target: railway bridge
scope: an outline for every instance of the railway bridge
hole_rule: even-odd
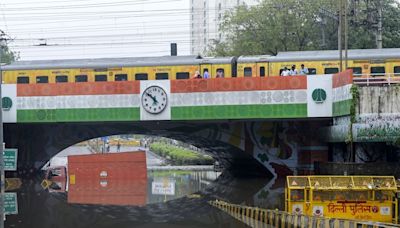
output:
[[[321,134],[321,129],[332,132],[337,124],[332,120],[350,118],[353,101],[351,91],[353,80],[351,70],[333,75],[318,75],[312,76],[227,78],[205,79],[102,82],[34,84],[12,84],[2,85],[3,97],[3,114],[6,146],[10,148],[18,148],[20,162],[34,162],[39,166],[61,150],[81,141],[101,136],[132,133],[163,136],[187,142],[205,150],[227,167],[240,167],[263,174],[266,168],[272,175],[312,172],[314,161],[327,161],[329,157],[329,147],[327,142],[333,142],[333,137]]]

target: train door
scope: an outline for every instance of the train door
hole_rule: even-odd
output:
[[[268,62],[257,62],[256,65],[256,70],[253,74],[253,76],[262,77],[267,77],[268,75]]]
[[[214,73],[212,68],[212,64],[208,63],[204,63],[203,65],[203,62],[200,66],[200,73],[202,77],[204,76],[204,72],[207,71],[209,75],[209,78],[215,78],[215,73]]]

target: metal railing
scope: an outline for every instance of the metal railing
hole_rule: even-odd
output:
[[[310,227],[325,228],[386,228],[400,227],[400,225],[375,222],[370,222],[351,220],[338,219],[314,216],[305,216],[276,210],[272,210],[246,206],[228,203],[223,201],[216,200],[214,201],[209,201],[209,204],[227,213],[238,220],[252,227],[272,227],[281,228],[292,227],[306,228]]]
[[[376,73],[372,74],[354,74],[353,80],[354,84],[366,86],[373,85],[383,85],[400,84],[400,74],[398,73]]]

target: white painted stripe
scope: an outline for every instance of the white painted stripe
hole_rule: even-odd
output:
[[[218,92],[208,92],[186,93],[171,93],[171,105],[174,107],[201,106],[231,105],[248,105],[257,104],[261,105],[270,104],[298,104],[307,103],[307,90],[277,90],[275,91],[240,91]]]
[[[21,97],[17,97],[17,106],[18,110],[48,109],[68,109],[91,108],[118,108],[139,107],[139,102],[140,94],[130,94],[128,95],[88,95],[66,96],[51,96]]]
[[[334,88],[333,89],[333,102],[338,102],[352,99],[351,89],[352,85],[353,84],[351,84],[340,87]]]

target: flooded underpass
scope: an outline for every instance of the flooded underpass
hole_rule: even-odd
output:
[[[58,177],[63,175],[58,166],[50,174],[54,178],[52,183],[44,181],[49,176],[49,171],[42,170],[40,174],[32,175],[22,180],[21,188],[11,191],[16,193],[17,203],[17,212],[6,216],[5,227],[135,227],[248,227],[248,226],[209,204],[210,200],[220,199],[235,203],[265,207],[270,200],[274,201],[274,208],[283,206],[283,186],[274,186],[274,181],[265,178],[248,176],[235,177],[228,171],[224,171],[214,166],[184,166],[176,167],[168,165],[158,166],[160,157],[153,153],[147,151],[146,156],[147,164],[145,174],[141,173],[139,165],[125,169],[127,173],[120,172],[126,165],[121,161],[118,175],[113,177],[111,172],[100,172],[97,180],[91,180],[87,171],[85,178],[89,178],[87,181],[79,181],[81,175],[69,164],[69,170],[63,171],[70,174],[64,183],[60,183],[64,179]],[[121,154],[128,153],[131,148],[120,147]],[[88,154],[83,147],[74,147],[82,149],[78,154]],[[111,151],[118,148],[111,147]]]

